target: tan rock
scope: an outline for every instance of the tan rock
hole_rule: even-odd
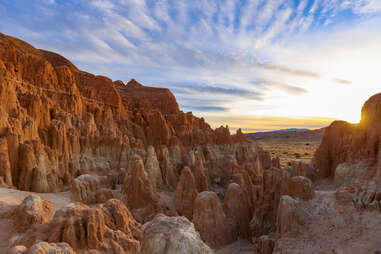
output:
[[[197,231],[200,232],[201,237],[210,247],[217,248],[231,243],[233,240],[232,234],[228,225],[226,216],[223,210],[220,200],[215,192],[206,191],[206,192],[200,192],[194,202],[193,215],[193,222]]]
[[[144,170],[144,165],[142,160],[139,155],[135,154],[130,160],[129,169],[129,175],[126,180],[124,184],[124,191],[127,204],[129,208],[135,209],[144,207],[148,204],[152,202],[156,199],[153,190],[152,185],[147,176]]]
[[[300,176],[294,176],[288,180],[288,186],[287,191],[288,195],[295,199],[300,199],[306,201],[311,200],[314,196],[314,189],[311,180],[306,177]]]
[[[4,180],[4,183],[9,186],[12,186],[13,184],[11,171],[11,167],[9,159],[8,148],[8,143],[6,139],[4,138],[0,138],[0,178],[1,176]]]
[[[158,198],[154,192],[151,182],[145,172],[144,167],[143,161],[139,155],[136,154],[132,156],[129,164],[128,176],[123,185],[124,199],[128,207],[132,212],[139,222],[144,222],[150,219],[156,214],[156,210],[158,205]]]
[[[42,200],[38,195],[33,194],[26,197],[23,201],[15,210],[13,216],[15,224],[17,230],[21,232],[35,224],[42,224],[49,221],[53,217],[54,211],[53,205],[50,201],[46,200]]]
[[[296,232],[298,229],[304,222],[302,211],[299,209],[298,205],[298,201],[289,196],[285,195],[280,198],[280,199],[278,211],[277,216],[277,233],[280,235],[291,231]]]
[[[17,246],[15,246],[9,249],[6,254],[26,254],[28,250],[25,246],[19,245]]]
[[[189,220],[192,220],[193,214],[193,205],[198,193],[196,188],[195,179],[189,167],[184,167],[177,186],[175,194],[174,201],[176,209],[180,215],[186,216]]]
[[[107,179],[108,178],[95,175],[85,174],[83,174],[74,179],[72,185],[72,192],[73,200],[75,201],[82,202],[88,204],[98,203],[97,197],[97,193],[99,197],[102,194],[97,192],[103,188],[103,187],[107,186]],[[99,200],[102,201],[104,200]]]
[[[58,253],[71,254],[75,254],[74,250],[66,243],[54,243],[40,242],[35,244],[28,249],[27,254],[43,254]]]
[[[140,250],[141,228],[140,224],[135,221],[124,204],[120,201],[111,199],[103,205],[91,208],[81,203],[70,204],[57,211],[52,220],[48,222],[37,225],[29,229],[19,237],[17,242],[29,247],[38,241],[55,242],[64,242],[70,245],[74,250],[83,249],[104,250],[107,252],[117,249],[130,253],[139,253]]]
[[[201,152],[199,151],[198,151],[196,156],[194,170],[193,169],[196,184],[198,192],[206,191],[209,190],[209,183],[208,178],[205,171],[204,160],[204,159]]]
[[[142,254],[149,254],[153,253],[158,254],[212,254],[213,252],[201,239],[198,233],[191,222],[184,217],[169,217],[162,215],[158,215],[151,221],[144,224],[144,236],[142,242]]]
[[[228,186],[225,197],[224,202],[224,211],[226,215],[227,221],[230,225],[234,239],[243,238],[250,238],[249,224],[251,219],[251,213],[249,205],[248,198],[245,193],[239,185],[235,183],[233,183]]]
[[[163,188],[164,183],[163,182],[163,178],[161,172],[159,161],[157,159],[156,153],[154,147],[150,145],[147,149],[147,156],[144,168],[146,172],[149,179],[151,180],[152,186],[155,192],[158,189]]]

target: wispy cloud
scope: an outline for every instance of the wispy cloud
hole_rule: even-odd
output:
[[[230,109],[226,107],[210,106],[206,106],[188,105],[184,105],[183,107],[191,111],[208,112],[225,112],[229,110]]]
[[[345,85],[349,85],[353,83],[352,82],[347,80],[335,78],[336,79],[332,79],[337,83]]]
[[[222,85],[216,84],[212,86],[200,85],[186,84],[180,85],[182,84],[177,84],[173,85],[169,85],[172,91],[173,91],[177,94],[196,95],[219,96],[217,95],[230,96],[245,98],[251,100],[262,100],[262,94],[258,92],[252,91],[245,89],[234,88],[227,88]]]
[[[68,1],[39,0],[35,2],[27,0],[5,0],[0,2],[0,31],[24,39],[38,47],[58,52],[67,57],[84,70],[110,76],[114,79],[128,80],[133,77],[149,85],[170,86],[184,109],[192,109],[208,116],[208,112],[236,115],[241,114],[242,108],[249,112],[258,111],[262,114],[285,115],[291,111],[304,116],[307,110],[316,113],[311,103],[324,91],[334,90],[341,94],[350,94],[349,90],[356,86],[360,78],[356,76],[377,78],[373,66],[379,66],[378,62],[363,58],[379,53],[379,45],[381,2],[377,0],[297,0],[293,1],[283,0],[218,0],[214,1],[204,0],[187,1],[183,0],[110,0]],[[329,114],[342,115],[339,108],[329,105]],[[289,101],[303,103],[304,107],[292,107]],[[376,20],[373,26],[366,25],[369,20]],[[360,57],[363,61],[361,65],[355,63]],[[373,64],[369,67],[361,67],[368,62]],[[199,105],[191,105],[195,100]],[[366,89],[368,93],[374,90]]]

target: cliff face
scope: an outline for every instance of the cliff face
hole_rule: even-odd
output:
[[[380,174],[381,167],[377,165],[381,163],[381,151],[380,147],[381,135],[381,94],[378,94],[371,97],[364,105],[362,109],[362,117],[359,124],[352,124],[342,121],[334,121],[325,131],[322,142],[314,157],[314,162],[320,176],[325,177],[333,177],[335,174],[335,170],[339,164],[347,162],[348,163],[353,163],[366,160],[373,166],[373,171],[368,173],[370,178]]]
[[[0,175],[8,185],[24,190],[41,192],[58,191],[71,182],[73,178],[87,171],[127,166],[129,148],[143,148],[152,144],[158,149],[162,145],[168,146],[178,145],[181,151],[184,147],[202,144],[230,144],[234,142],[230,136],[228,129],[212,130],[204,120],[180,111],[174,96],[168,89],[146,87],[133,80],[126,85],[119,81],[114,83],[107,77],[97,76],[81,71],[66,59],[55,53],[37,49],[21,40],[0,34],[0,135],[1,153],[0,158],[3,162],[0,171]]]
[[[174,96],[168,89],[147,87],[132,79],[128,84],[81,71],[63,57],[51,52],[36,49],[23,41],[0,34],[0,185],[33,192],[55,192],[71,189],[72,200],[88,204],[100,203],[97,208],[78,203],[64,208],[52,219],[34,227],[35,234],[26,233],[20,239],[25,248],[31,248],[37,241],[46,241],[53,244],[73,235],[78,236],[67,241],[73,249],[123,249],[128,252],[132,247],[138,253],[140,237],[131,237],[126,227],[121,237],[109,218],[117,210],[109,201],[113,198],[123,200],[123,206],[119,202],[115,207],[126,206],[124,217],[130,218],[129,211],[138,223],[147,223],[160,213],[170,216],[184,215],[193,221],[203,240],[212,246],[219,247],[243,237],[248,239],[275,232],[277,211],[281,195],[287,193],[287,181],[296,171],[280,169],[279,159],[274,159],[254,143],[247,140],[239,129],[236,136],[231,136],[228,127],[220,127],[214,130],[203,119],[181,111]],[[89,236],[101,236],[108,240],[105,246],[101,239],[83,241],[81,234],[73,234],[69,232],[84,232],[93,226],[92,220],[97,216],[106,222],[98,225],[99,232]],[[235,214],[234,209],[236,198],[243,208],[240,214]],[[209,213],[218,224],[218,228],[210,227]],[[46,234],[53,225],[56,230],[53,238]],[[224,218],[230,221],[226,225],[222,225]],[[15,246],[15,242],[8,242],[9,247]],[[61,234],[66,227],[69,233]],[[226,205],[222,205],[226,193]],[[108,203],[111,209],[103,209]],[[8,239],[13,239],[11,230]],[[142,240],[144,246],[149,240]],[[203,200],[203,196],[213,197]]]

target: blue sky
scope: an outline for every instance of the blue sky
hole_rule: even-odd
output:
[[[204,117],[215,127],[221,124],[227,124],[233,128],[243,127],[247,131],[299,127],[316,128],[326,125],[333,119],[341,119],[354,122],[358,121],[362,104],[369,96],[381,90],[381,80],[378,74],[381,58],[381,1],[377,0],[226,0],[222,1],[206,0],[87,0],[0,0],[0,32],[21,38],[36,46],[62,54],[83,70],[125,81],[134,78],[146,85],[170,88],[174,93],[182,109]]]

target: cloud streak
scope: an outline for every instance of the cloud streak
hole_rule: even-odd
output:
[[[372,19],[376,19],[381,10],[380,0],[348,0],[344,1],[322,0],[250,0],[246,1],[232,0],[196,0],[192,1],[176,0],[98,0],[80,1],[28,0],[5,0],[0,2],[0,31],[24,39],[40,48],[58,52],[67,57],[81,68],[87,71],[109,76],[114,79],[127,80],[133,77],[148,85],[169,86],[183,108],[205,113],[241,114],[242,109],[252,112],[256,110],[263,114],[284,115],[288,112],[305,115],[304,108],[291,107],[289,101],[298,102],[310,105],[320,90],[356,88],[357,77],[352,77],[361,66],[344,70],[340,67],[349,64],[347,58],[339,53],[347,47],[358,47],[360,51],[349,51],[352,58],[360,58],[357,54],[366,55],[370,47],[364,49],[352,44],[355,38],[373,38],[380,33],[380,22],[375,22],[378,26],[364,36],[356,36],[353,28],[360,25],[365,34],[370,27],[361,23]],[[326,42],[332,38],[343,38],[341,43]],[[350,31],[338,37],[337,29]],[[345,58],[334,69],[332,64]],[[363,71],[365,78],[371,69]],[[377,52],[377,46],[373,46],[373,52]],[[311,40],[312,35],[318,35]]]

